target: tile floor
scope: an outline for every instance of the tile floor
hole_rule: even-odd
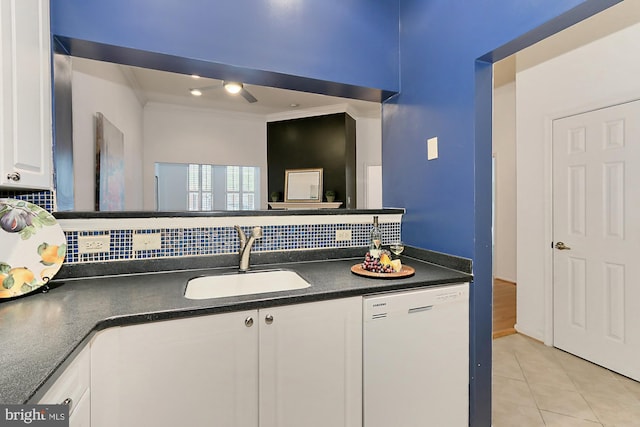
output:
[[[539,342],[521,335],[515,334],[493,340],[493,427],[527,427],[547,426],[576,427],[615,427],[640,426],[640,383],[617,374],[557,349],[546,346]]]

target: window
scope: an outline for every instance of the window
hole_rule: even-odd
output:
[[[188,211],[209,211],[213,210],[213,170],[212,165],[208,165],[188,164]]]
[[[162,211],[185,211],[242,210],[252,210],[260,208],[260,168],[251,166],[194,164],[156,163],[156,192],[157,210]]]
[[[226,178],[227,210],[252,210],[256,209],[255,203],[256,189],[256,171],[260,169],[255,167],[235,166],[227,166],[226,173]]]

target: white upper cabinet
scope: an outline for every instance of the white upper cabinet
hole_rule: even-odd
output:
[[[0,49],[0,187],[22,189],[52,189],[52,145],[51,86],[49,6],[49,0],[1,0],[0,5],[0,27],[2,43]]]

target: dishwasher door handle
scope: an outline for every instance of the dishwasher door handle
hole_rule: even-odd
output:
[[[408,310],[408,314],[416,313],[421,312],[428,311],[432,309],[433,307],[433,305],[429,305],[427,306],[417,307],[411,308]]]

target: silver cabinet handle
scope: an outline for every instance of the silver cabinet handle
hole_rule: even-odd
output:
[[[272,315],[269,314],[265,316],[265,323],[270,325],[271,324],[273,323],[274,319]]]
[[[245,320],[245,326],[247,327],[251,327],[253,325],[254,321],[252,317],[247,317]]]
[[[69,410],[70,412],[72,407],[73,401],[72,399],[68,397],[69,398],[64,399],[62,403],[61,404],[69,407]]]
[[[560,241],[555,244],[555,248],[559,250],[571,250],[571,248],[565,245],[563,242]]]
[[[20,173],[16,172],[11,173],[7,174],[7,179],[15,182],[20,181],[21,175],[20,177]]]

